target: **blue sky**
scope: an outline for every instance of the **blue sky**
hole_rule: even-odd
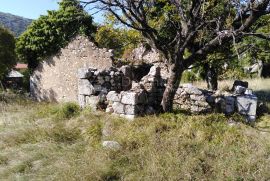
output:
[[[23,17],[32,19],[36,19],[41,15],[46,15],[48,9],[49,10],[54,10],[58,8],[58,6],[57,2],[61,1],[59,0],[0,0],[0,12],[10,13],[16,15],[22,16]],[[95,15],[94,20],[95,18],[95,22],[99,22],[103,19],[102,18],[100,14],[99,15]]]

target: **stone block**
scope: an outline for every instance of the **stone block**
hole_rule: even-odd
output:
[[[232,90],[233,91],[235,91],[236,86],[241,86],[247,88],[248,88],[248,82],[244,81],[236,80],[233,85]]]
[[[90,71],[86,68],[81,68],[79,69],[78,70],[78,71],[77,75],[79,79],[84,79],[88,78],[89,72]]]
[[[253,93],[252,89],[246,89],[245,94],[248,95],[252,95]]]
[[[237,102],[237,108],[239,113],[243,115],[246,115],[248,119],[248,121],[255,121],[256,117],[257,104],[258,98],[254,95],[244,95],[242,96],[238,96],[236,100]]]
[[[118,142],[114,141],[104,141],[103,140],[102,145],[105,149],[113,150],[117,150],[121,149],[121,146]]]
[[[138,102],[138,93],[132,92],[121,92],[122,97],[121,99],[121,103],[131,105],[136,105]]]
[[[119,114],[124,114],[125,112],[125,105],[119,102],[114,102],[112,105],[112,107],[114,111],[114,113]]]
[[[115,91],[110,91],[107,95],[107,100],[109,101],[116,102],[120,102],[121,98],[121,95],[119,94]]]
[[[90,106],[93,110],[96,110],[99,103],[100,103],[100,99],[99,96],[85,96],[85,98],[86,106]]]
[[[237,94],[244,94],[247,88],[239,85],[234,88],[234,93]]]
[[[78,84],[78,94],[83,95],[94,95],[95,93],[95,89],[92,84],[91,84],[89,80],[85,79],[79,79]]]
[[[128,115],[137,115],[141,113],[142,111],[143,113],[143,106],[135,105],[125,105],[125,114]]]

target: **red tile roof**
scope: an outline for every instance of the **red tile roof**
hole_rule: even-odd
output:
[[[28,67],[28,65],[26,64],[21,63],[17,63],[17,65],[13,68],[18,69],[27,69]]]

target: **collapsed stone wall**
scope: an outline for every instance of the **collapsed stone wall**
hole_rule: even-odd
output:
[[[119,70],[115,68],[111,67],[110,69],[99,71],[101,70],[90,68],[82,68],[78,70],[78,101],[80,106],[83,107],[90,106],[95,109],[104,107],[106,95],[107,95],[109,91],[114,91],[118,92],[129,89],[129,88],[131,84],[130,82],[129,71],[126,70],[130,68],[125,66],[126,67],[123,67]]]
[[[246,82],[236,81],[234,84],[231,92],[221,91],[212,92],[205,90],[199,89],[195,87],[191,84],[187,84],[180,86],[176,93],[174,100],[174,107],[177,109],[182,109],[196,114],[205,113],[217,112],[222,113],[229,115],[237,112],[245,116],[246,116],[247,121],[255,121],[256,117],[257,101],[258,101],[257,96],[253,94],[251,89],[248,89],[248,83]]]
[[[177,109],[181,109],[189,111],[193,113],[198,113],[196,114],[203,113],[207,113],[212,111],[212,109],[208,101],[210,97],[209,93],[210,92],[199,89],[196,87],[192,86],[192,84],[185,84],[181,86],[180,86],[176,92],[174,99],[174,108]]]
[[[95,69],[103,70],[112,67],[112,51],[105,49],[101,49],[99,48],[87,38],[82,36],[77,36],[64,48],[60,50],[58,54],[50,57],[41,62],[33,73],[30,79],[30,91],[32,96],[39,101],[49,101],[64,102],[77,101],[78,91],[77,71],[79,68],[86,67],[97,68]]]
[[[161,107],[162,96],[165,90],[165,81],[161,78],[160,73],[160,67],[152,66],[148,75],[144,76],[141,81],[137,83],[133,82],[130,90],[126,91],[122,91],[118,93],[114,91],[108,93],[107,97],[108,105],[106,112],[113,113],[127,118],[132,119],[137,116],[147,115],[156,113],[160,111]]]
[[[134,65],[139,65],[146,64],[153,65],[159,67],[160,67],[160,72],[161,76],[163,79],[167,79],[169,75],[169,68],[166,63],[166,59],[159,54],[157,50],[154,49],[149,47],[149,48],[146,47],[141,44],[131,52],[130,56],[126,58]]]
[[[161,78],[160,73],[160,68],[155,66],[151,67],[150,71],[147,75],[142,78],[140,82],[136,82],[132,81],[131,67],[127,66],[124,66],[119,69],[113,68],[108,70],[100,71],[96,69],[90,69],[82,68],[78,70],[78,101],[81,107],[91,106],[94,109],[106,109],[106,112],[117,114],[129,118],[133,118],[139,115],[152,114],[159,111],[163,93],[165,89],[165,81]]]

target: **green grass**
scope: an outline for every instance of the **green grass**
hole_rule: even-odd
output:
[[[266,114],[257,121],[254,127],[243,124],[241,119],[238,115],[228,118],[221,114],[191,116],[183,114],[167,114],[138,118],[132,122],[100,112],[92,112],[88,110],[79,111],[74,104],[59,105],[44,103],[38,103],[15,96],[0,102],[0,180],[136,180],[248,180],[270,180],[270,115]],[[100,142],[104,139],[118,141],[123,148],[117,151],[103,149]],[[111,134],[107,138],[102,137],[102,130],[104,126],[111,130]],[[236,123],[232,125],[228,124],[228,119],[233,119]]]

